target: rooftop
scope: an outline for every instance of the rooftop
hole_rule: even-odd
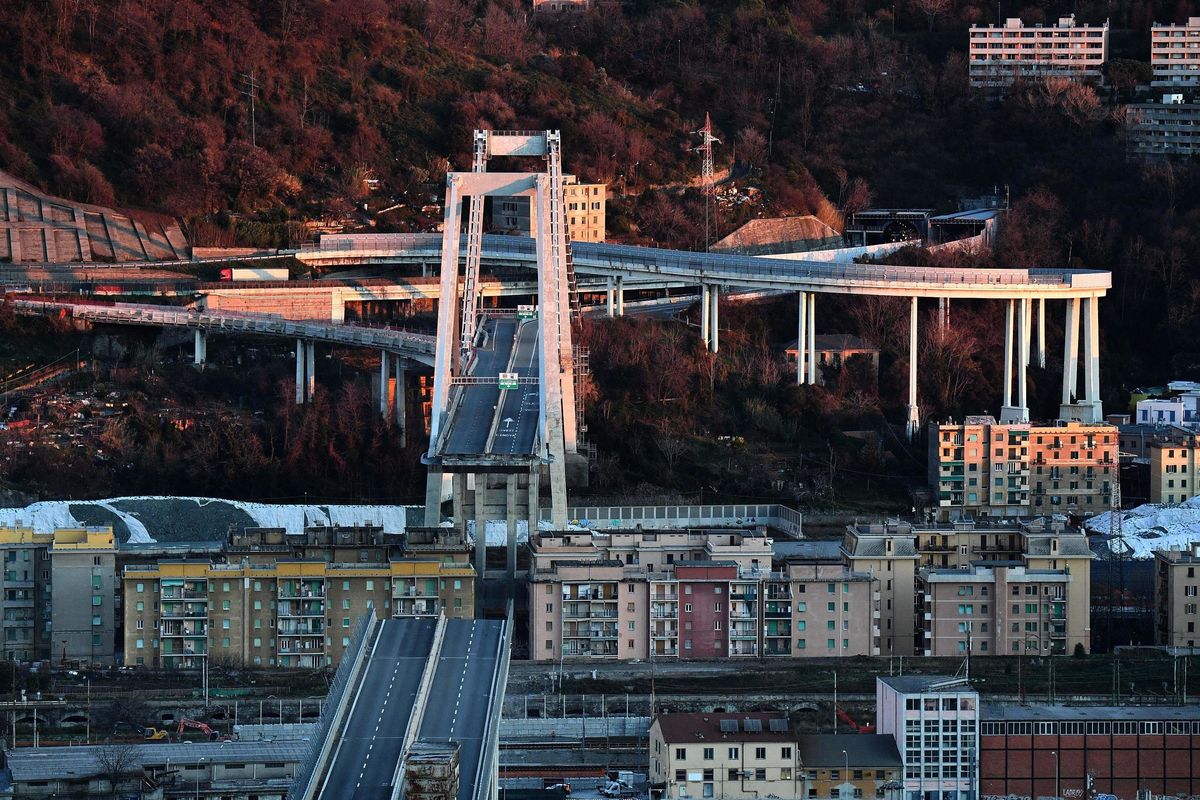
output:
[[[670,744],[679,744],[721,741],[732,741],[795,742],[798,736],[791,729],[790,723],[784,713],[752,712],[739,714],[693,713],[681,713],[660,715],[655,720],[659,725],[664,741]]]
[[[873,352],[879,352],[879,348],[852,334],[818,334],[815,338],[815,348],[816,352],[831,351],[839,352],[853,350]],[[793,339],[786,346],[785,350],[798,350],[798,340]]]
[[[841,543],[837,541],[807,540],[776,540],[773,545],[773,555],[777,559],[806,561],[804,560],[841,563]]]
[[[980,709],[980,721],[1012,720],[1017,721],[1125,721],[1141,720],[1200,721],[1200,706],[1074,706],[1052,705],[1014,705],[990,703],[982,703]]]
[[[258,762],[299,762],[308,754],[309,744],[305,739],[277,742],[265,742],[259,741],[132,744],[133,758],[140,766],[165,765],[168,760],[175,766],[201,763]],[[99,759],[108,746],[93,746],[18,748],[6,751],[7,763],[15,782],[61,779],[80,779],[100,774],[102,770]]]
[[[798,755],[805,768],[840,768],[848,761],[852,767],[901,767],[903,764],[892,736],[879,734],[839,735],[833,734],[810,734],[796,736]]]
[[[911,675],[907,676],[879,676],[877,680],[889,686],[898,692],[908,694],[916,693],[941,692],[957,693],[974,691],[965,678],[945,675]]]

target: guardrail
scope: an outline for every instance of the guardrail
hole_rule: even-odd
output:
[[[365,659],[367,644],[375,630],[378,623],[373,607],[359,622],[350,647],[344,653],[331,685],[316,728],[310,741],[310,750],[304,761],[297,766],[294,781],[287,795],[288,800],[311,800],[316,794],[316,782],[328,761],[334,738],[332,733],[336,723],[339,727],[345,715],[346,687],[356,680]]]
[[[508,600],[506,618],[503,623],[503,631],[498,644],[497,666],[493,678],[490,694],[492,705],[488,718],[483,741],[488,747],[486,754],[481,751],[475,785],[475,797],[471,800],[487,800],[494,796],[494,784],[498,776],[499,758],[499,726],[504,704],[504,693],[507,683],[511,651],[511,638],[513,626],[513,600]],[[484,775],[488,776],[486,785],[483,780]]]
[[[764,525],[775,528],[798,538],[802,537],[802,513],[780,504],[715,504],[710,505],[614,506],[578,507],[568,508],[568,518],[572,523],[598,531],[625,530],[644,524],[650,527],[672,527],[685,528],[709,525],[732,525],[743,526]],[[549,509],[541,509],[541,520],[551,520]]]
[[[436,673],[443,643],[447,619],[443,610],[439,612],[430,653],[425,665],[405,732],[401,752],[392,781],[391,800],[400,800],[404,793],[404,782],[403,778],[408,752],[419,735],[420,725],[423,719],[434,677]]]
[[[868,283],[908,282],[947,287],[984,286],[1028,286],[1095,289],[1108,289],[1111,285],[1111,273],[1101,270],[1044,269],[964,269],[835,263],[724,254],[703,253],[623,245],[576,242],[572,244],[577,269],[598,268],[615,273],[627,272],[676,275],[721,282],[742,278],[754,281]],[[345,253],[374,254],[382,257],[401,251],[430,258],[440,257],[441,234],[363,234],[323,238],[318,249],[304,251],[306,256]],[[535,254],[533,240],[527,237],[488,235],[483,237],[483,257],[511,256],[523,262],[534,260]]]

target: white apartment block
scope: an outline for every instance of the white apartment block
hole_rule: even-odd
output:
[[[1153,24],[1151,31],[1151,63],[1153,71],[1152,87],[1165,87],[1200,86],[1200,17],[1190,17],[1186,24]]]
[[[878,733],[893,736],[904,766],[903,800],[974,800],[978,783],[978,720],[979,698],[966,679],[934,676],[891,676],[877,678],[876,720]]]
[[[969,77],[972,88],[1002,88],[1010,86],[1017,80],[1054,77],[1101,82],[1101,68],[1107,59],[1109,25],[1107,21],[1101,26],[1077,25],[1073,15],[1061,18],[1052,26],[1027,26],[1018,18],[1007,18],[1003,26],[971,26],[969,34]]]

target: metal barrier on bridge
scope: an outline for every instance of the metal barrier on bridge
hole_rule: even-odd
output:
[[[348,683],[359,662],[376,620],[375,612],[373,608],[369,613],[363,616],[358,623],[350,645],[344,652],[328,693],[320,718],[311,736],[309,751],[303,762],[298,765],[295,774],[295,779],[287,795],[288,800],[296,800],[310,796],[312,782],[318,777],[316,769],[327,744],[331,739],[331,728],[340,711]]]
[[[762,525],[777,529],[798,538],[802,537],[802,516],[800,512],[779,504],[735,504],[729,505],[600,506],[594,507],[573,507],[568,510],[568,518],[573,523],[596,531],[627,530],[639,527],[650,528],[683,528],[709,526],[749,526]],[[540,518],[549,522],[549,515],[544,510]]]

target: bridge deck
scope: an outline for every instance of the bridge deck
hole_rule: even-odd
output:
[[[402,754],[406,730],[415,722],[411,718],[425,663],[430,656],[436,624],[434,620],[386,620],[382,624],[348,722],[330,766],[326,782],[320,795],[322,799],[353,798],[387,800],[391,797],[396,766]]]
[[[575,242],[572,246],[576,272],[634,278],[650,276],[724,285],[832,293],[948,297],[1004,298],[1025,296],[1078,297],[1102,294],[1111,287],[1111,273],[1102,270],[1005,268],[995,269],[914,267],[837,263],[773,257],[768,258],[717,253],[704,253],[619,245]],[[300,250],[296,258],[311,264],[360,264],[410,260],[428,263],[440,258],[442,236],[435,234],[366,234],[325,236],[317,248]],[[531,266],[536,258],[532,238],[488,235],[484,237],[482,257],[486,263]]]

